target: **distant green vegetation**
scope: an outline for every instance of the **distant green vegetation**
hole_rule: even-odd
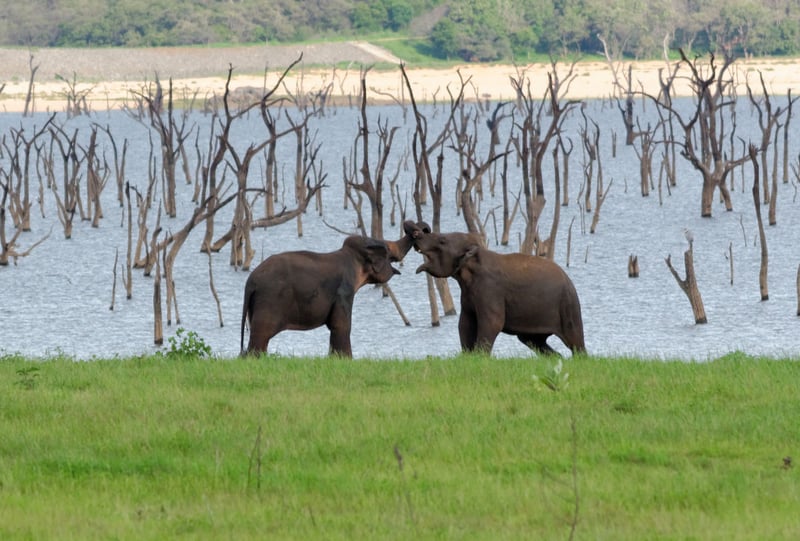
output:
[[[339,0],[309,3],[302,0],[100,0],[28,0],[24,2],[8,2],[0,16],[0,45],[43,47],[85,46],[169,46],[223,43],[286,43],[317,39],[348,39],[378,32],[390,33],[401,39],[412,39],[419,54],[435,58],[485,62],[529,58],[533,55],[597,54],[606,50],[612,57],[661,58],[665,49],[682,48],[696,52],[728,52],[736,56],[793,55],[800,53],[800,4],[795,0],[772,0],[764,3],[751,0],[665,0],[450,0]]]
[[[800,538],[800,464],[800,434],[797,429],[799,363],[795,360],[772,360],[736,354],[705,364],[590,357],[564,360],[560,375],[552,358],[500,359],[478,356],[406,361],[283,358],[211,359],[186,354],[203,350],[200,337],[186,335],[163,356],[78,362],[68,359],[33,361],[7,355],[0,360],[0,539],[237,540],[259,539],[568,539],[574,527],[575,539],[640,539],[772,540]]]

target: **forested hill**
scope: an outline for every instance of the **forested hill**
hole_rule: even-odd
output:
[[[5,3],[0,15],[0,46],[45,47],[129,47],[216,44],[288,43],[312,40],[335,40],[355,38],[387,39],[397,47],[411,47],[419,54],[432,58],[486,61],[525,59],[535,55],[607,52],[615,57],[648,58],[662,57],[664,50],[681,47],[694,52],[721,51],[737,56],[792,55],[800,54],[800,2],[796,0],[550,0],[96,0],[25,0]]]

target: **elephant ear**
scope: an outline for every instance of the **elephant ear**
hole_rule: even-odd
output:
[[[365,242],[363,248],[363,253],[366,261],[372,268],[374,272],[378,272],[380,266],[391,261],[395,261],[392,251],[385,241],[365,237]]]
[[[470,243],[465,246],[465,249],[461,256],[458,259],[454,273],[458,272],[460,269],[472,259],[476,257],[478,253],[481,246],[479,243]]]
[[[465,260],[473,257],[477,254],[480,247],[478,244],[472,244],[467,247],[467,249],[461,258]]]
[[[389,250],[383,241],[367,237],[353,235],[346,238],[343,244],[344,248],[354,251],[364,257],[366,257],[373,253],[382,249],[385,252]]]
[[[371,238],[364,238],[365,242],[364,247],[367,253],[371,257],[387,257],[390,253],[389,247],[387,246],[386,242],[379,240]]]

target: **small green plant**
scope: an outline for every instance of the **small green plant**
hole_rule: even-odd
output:
[[[196,332],[192,331],[187,331],[180,326],[176,331],[175,335],[168,338],[169,349],[166,353],[166,357],[193,357],[206,358],[211,357],[212,350]]]
[[[33,390],[36,386],[39,368],[35,366],[28,366],[30,367],[19,368],[16,372],[20,379],[15,383],[19,386],[27,390]]]
[[[563,362],[560,358],[553,368],[541,376],[534,374],[533,378],[535,382],[553,391],[563,391],[568,385],[569,373],[563,370]]]

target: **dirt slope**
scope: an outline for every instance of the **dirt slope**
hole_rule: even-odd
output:
[[[232,64],[235,74],[262,74],[267,67],[271,70],[284,68],[303,54],[303,62],[307,67],[316,66],[330,67],[338,63],[372,64],[378,62],[400,62],[391,53],[379,47],[361,42],[336,42],[294,46],[199,47],[131,48],[46,48],[40,49],[0,48],[0,83],[26,81],[30,78],[31,66],[38,67],[35,81],[44,82],[55,80],[58,74],[68,79],[88,82],[141,80],[152,79],[156,71],[162,79],[171,77],[180,79],[209,76],[224,76]]]

